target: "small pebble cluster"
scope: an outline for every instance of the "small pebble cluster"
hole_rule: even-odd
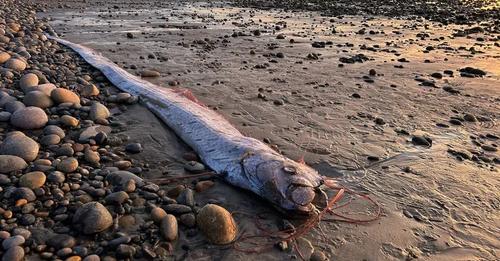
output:
[[[46,22],[35,18],[35,8],[9,0],[0,2],[0,230],[0,255],[3,261],[15,261],[36,255],[45,260],[89,261],[140,258],[163,258],[170,255],[174,242],[179,237],[179,228],[184,228],[189,235],[201,231],[209,243],[226,244],[236,239],[237,227],[230,213],[220,206],[209,204],[199,208],[194,201],[194,195],[213,186],[214,182],[210,180],[199,181],[191,188],[181,185],[169,190],[142,179],[141,174],[148,169],[148,165],[131,159],[129,155],[143,152],[141,143],[130,142],[128,136],[119,134],[125,125],[115,119],[114,114],[118,114],[139,99],[127,93],[120,93],[97,71],[90,67],[73,53],[48,39],[44,33],[54,33]],[[186,164],[186,171],[196,173],[206,169],[200,162],[191,161]],[[144,72],[145,77],[157,76],[155,72]]]

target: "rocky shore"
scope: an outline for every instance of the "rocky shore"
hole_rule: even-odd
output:
[[[167,191],[155,184],[141,178],[149,169],[149,164],[131,157],[144,151],[142,144],[130,141],[130,137],[122,133],[126,123],[117,118],[138,102],[138,98],[118,91],[98,72],[73,53],[47,38],[45,34],[54,33],[47,23],[35,17],[36,7],[8,0],[0,2],[0,140],[0,255],[3,261],[30,259],[84,261],[164,258],[172,254],[172,242],[178,238],[179,229],[188,230],[197,227],[206,233],[208,240],[218,244],[226,244],[234,240],[237,231],[230,213],[216,205],[195,206],[194,194],[209,189],[214,183],[208,179],[193,183],[192,187],[180,185]],[[186,173],[204,171],[204,166],[197,161],[196,155],[187,153]],[[213,230],[214,225],[222,231]]]

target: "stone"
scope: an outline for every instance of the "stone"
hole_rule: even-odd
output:
[[[192,211],[191,207],[185,205],[179,204],[170,204],[163,207],[166,212],[169,213],[175,214],[177,215],[191,212]]]
[[[141,178],[134,174],[130,172],[126,171],[116,171],[111,173],[106,176],[106,179],[111,185],[120,187],[124,187],[129,180],[133,179],[138,186],[141,187],[144,185],[144,181]]]
[[[16,246],[11,248],[3,254],[2,261],[22,261],[24,258],[25,253],[23,248],[19,246]]]
[[[54,145],[58,144],[61,140],[60,136],[59,136],[55,134],[51,134],[49,135],[43,136],[40,142],[43,146],[47,146]]]
[[[25,92],[29,87],[33,87],[38,85],[39,83],[39,79],[37,75],[33,73],[29,73],[22,76],[19,82],[19,87]]]
[[[100,132],[102,132],[108,134],[111,132],[111,128],[107,126],[99,125],[95,125],[86,128],[81,132],[79,138],[79,142],[84,143],[88,142],[89,140],[93,138]]]
[[[28,88],[25,92],[34,91],[40,91],[44,93],[45,94],[50,97],[53,90],[57,88],[54,84],[50,83],[45,83],[47,84],[42,84],[37,86]]]
[[[0,155],[0,173],[7,173],[15,171],[19,171],[25,169],[28,165],[25,161],[25,160],[19,157],[10,155]]]
[[[204,181],[200,181],[196,183],[195,188],[196,192],[202,192],[214,186],[216,184],[212,181],[210,180],[206,180]]]
[[[127,193],[123,191],[119,191],[110,194],[105,197],[105,200],[106,204],[111,204],[120,205],[124,203],[125,201],[129,199],[129,197]]]
[[[64,159],[57,165],[57,169],[62,172],[67,173],[71,173],[75,171],[78,167],[79,166],[77,158],[69,157]]]
[[[312,254],[309,260],[312,261],[328,261],[328,259],[326,255],[325,255],[323,251],[315,250]]]
[[[195,227],[196,225],[196,218],[194,214],[192,213],[185,213],[187,214],[183,214],[180,216],[180,220],[182,224],[190,228]]]
[[[0,111],[0,122],[6,122],[10,121],[11,113],[6,111],[2,111],[1,113]]]
[[[16,127],[22,129],[38,129],[43,127],[47,124],[48,120],[48,116],[41,108],[35,107],[28,107],[15,111],[12,115],[10,119],[11,124]]]
[[[188,171],[194,173],[199,173],[204,171],[205,170],[205,166],[201,163],[196,161],[190,161],[184,164],[184,168]]]
[[[57,88],[52,91],[50,96],[54,102],[58,104],[63,103],[81,104],[80,103],[80,99],[77,94],[67,89],[61,88]]]
[[[53,234],[47,241],[47,245],[55,248],[56,249],[71,248],[75,246],[76,244],[76,239],[73,237],[69,235],[65,234]]]
[[[89,148],[86,148],[84,152],[84,156],[85,160],[95,166],[99,164],[100,160],[100,156],[98,152],[93,151]]]
[[[140,153],[143,149],[141,144],[139,143],[130,143],[125,146],[125,150],[130,153]]]
[[[158,207],[154,207],[151,211],[150,216],[151,214],[151,218],[154,222],[159,223],[167,214],[163,209]]]
[[[20,246],[24,244],[25,242],[25,238],[19,235],[16,235],[3,240],[2,245],[3,249],[7,250],[11,248],[16,246]]]
[[[1,52],[0,50],[0,64],[2,64],[9,60],[11,57],[11,55],[10,54],[6,52]]]
[[[100,232],[105,230],[110,227],[113,223],[113,219],[111,215],[107,209],[101,204],[97,202],[89,202],[78,208],[74,215],[73,220],[73,224],[80,226],[81,230],[84,234],[91,234]]]
[[[25,70],[27,66],[26,62],[20,59],[14,58],[10,58],[9,60],[5,62],[4,67],[15,71],[23,71]]]
[[[44,173],[39,171],[33,171],[35,172],[31,172],[27,173],[20,177],[19,181],[19,185],[23,187],[26,187],[32,189],[38,188],[42,187],[45,183],[46,179],[46,177]]]
[[[98,102],[95,102],[91,105],[89,115],[90,119],[94,121],[98,119],[107,119],[110,115],[110,113],[106,106]]]
[[[44,128],[43,133],[46,135],[58,135],[62,140],[65,136],[65,133],[63,129],[55,125],[49,125]]]
[[[201,208],[196,217],[198,227],[202,232],[209,242],[216,244],[227,244],[231,242],[236,238],[237,232],[237,227],[235,222],[233,218],[229,212],[224,208],[214,204],[208,204]]]
[[[38,156],[39,148],[39,144],[35,141],[25,135],[21,132],[15,131],[7,134],[6,139],[0,145],[0,154],[5,155],[12,155],[17,156],[23,159],[28,162],[32,161]]]
[[[90,255],[89,255],[84,258],[83,261],[99,261],[101,260],[99,256],[94,254]]]
[[[5,110],[11,113],[13,113],[19,110],[26,108],[26,106],[22,102],[15,100],[17,101],[11,101],[5,104]]]
[[[85,97],[87,97],[98,96],[100,92],[98,88],[93,84],[85,84],[80,87],[80,94]]]
[[[30,189],[25,187],[18,187],[20,188],[16,188],[12,193],[12,196],[14,200],[25,199],[29,202],[36,200],[36,196],[33,191],[33,190]]]
[[[153,70],[145,70],[141,72],[141,77],[159,77],[160,75],[161,74],[157,71]]]
[[[52,183],[63,183],[65,181],[65,177],[64,173],[63,173],[59,171],[54,171],[50,173],[49,174],[47,178],[47,182],[48,181]]]
[[[44,93],[40,91],[31,91],[26,94],[23,100],[24,104],[28,106],[32,106],[37,107],[43,109],[53,106],[53,102],[51,98],[47,95]]]
[[[79,123],[79,120],[72,116],[68,115],[62,115],[59,120],[64,126],[71,127],[77,127]]]
[[[121,244],[117,247],[116,252],[118,258],[130,259],[135,254],[136,250],[134,247],[125,244]]]
[[[160,232],[164,239],[168,241],[173,241],[177,239],[178,233],[178,225],[176,217],[170,214],[168,214],[161,220],[160,225]]]

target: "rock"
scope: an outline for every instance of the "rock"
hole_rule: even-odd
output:
[[[31,91],[26,94],[23,100],[24,104],[28,106],[32,106],[44,109],[53,106],[53,102],[51,98],[47,95],[44,93],[40,91]]]
[[[196,218],[198,227],[209,241],[214,244],[227,244],[231,242],[236,238],[237,232],[237,227],[235,222],[233,218],[229,212],[225,209],[217,205],[212,204],[208,204],[199,210]]]
[[[476,122],[478,121],[476,117],[474,115],[470,114],[465,114],[464,117],[463,117],[465,121],[472,122]]]
[[[59,120],[63,125],[69,127],[73,127],[73,128],[78,126],[79,122],[79,120],[72,116],[68,115],[63,115]]]
[[[40,141],[40,142],[43,146],[47,146],[54,145],[58,144],[61,140],[60,136],[59,136],[55,134],[51,134],[43,137],[42,138]]]
[[[206,181],[201,181],[197,182],[195,186],[195,190],[198,192],[202,192],[214,186],[215,184],[214,182],[209,180],[204,180]]]
[[[67,89],[61,88],[57,88],[52,91],[50,96],[54,102],[58,104],[63,103],[81,104],[80,103],[80,99],[77,94]]]
[[[2,111],[1,113],[0,111],[0,122],[6,122],[10,121],[11,113],[6,111]]]
[[[37,75],[33,73],[29,73],[22,76],[19,82],[19,87],[25,92],[30,87],[37,86],[39,83],[39,79]]]
[[[84,155],[85,160],[95,166],[98,165],[99,165],[100,160],[100,156],[98,152],[93,151],[89,148],[85,150]]]
[[[432,145],[432,139],[428,138],[430,137],[418,136],[413,136],[412,138],[412,142],[414,145],[418,145],[422,146],[431,147]]]
[[[63,234],[53,234],[47,241],[47,245],[55,248],[56,249],[71,248],[75,246],[76,244],[76,239],[73,237],[69,235]]]
[[[15,58],[10,58],[6,63],[5,61],[4,67],[15,71],[23,71],[26,69],[27,65],[23,60]]]
[[[105,197],[105,202],[108,204],[122,205],[125,201],[129,199],[129,197],[127,193],[123,191],[120,191],[112,193]]]
[[[199,173],[204,171],[205,170],[205,166],[201,163],[196,161],[190,161],[185,164],[184,163],[184,168],[188,171],[194,173]]]
[[[15,100],[17,101],[12,101],[5,104],[5,110],[11,113],[13,113],[19,110],[26,108],[26,107],[22,102]]]
[[[25,160],[19,157],[10,155],[0,155],[0,173],[7,173],[15,171],[19,171],[25,169],[28,165],[25,161]]]
[[[83,261],[99,261],[101,260],[99,256],[94,254],[90,255],[89,255],[84,258]]]
[[[44,127],[48,121],[48,117],[44,111],[40,108],[36,107],[28,107],[15,111],[12,115],[10,119],[11,124],[18,128],[23,129],[38,129]]]
[[[58,171],[54,171],[48,174],[47,180],[52,183],[63,183],[65,181],[65,177],[64,173]]]
[[[36,196],[34,192],[30,189],[25,187],[19,187],[21,188],[17,188],[12,192],[12,196],[14,200],[25,199],[29,202],[36,200]]]
[[[32,161],[38,156],[39,146],[37,142],[26,136],[21,132],[15,131],[7,134],[7,138],[0,145],[0,154],[5,155],[12,155],[17,156],[23,159],[28,162]]]
[[[90,108],[89,117],[94,121],[98,119],[107,119],[110,115],[110,113],[106,106],[105,106],[98,102],[94,102],[91,106]]]
[[[50,83],[45,83],[47,84],[42,84],[37,86],[28,88],[25,92],[36,91],[40,91],[44,93],[45,94],[50,97],[53,90],[57,88],[54,84]]]
[[[3,249],[7,250],[11,248],[16,246],[20,246],[24,244],[25,242],[25,238],[19,235],[16,235],[3,240],[2,245]]]
[[[141,72],[141,77],[159,77],[160,75],[161,74],[157,71],[153,70],[145,70]]]
[[[111,173],[106,176],[106,179],[111,185],[120,187],[124,187],[129,180],[133,179],[138,186],[141,187],[144,185],[144,181],[141,178],[134,174],[130,172],[126,171],[116,171]]]
[[[178,233],[178,225],[177,220],[174,215],[168,214],[161,220],[160,227],[160,232],[164,239],[168,241],[173,241],[177,239]]]
[[[80,89],[80,94],[85,97],[87,97],[98,96],[100,92],[98,88],[93,84],[84,84],[86,85],[82,85]]]
[[[57,165],[57,169],[65,173],[71,173],[75,171],[78,167],[79,166],[77,158],[69,157],[65,159],[64,159]]]
[[[192,189],[188,188],[185,189],[185,190],[180,193],[180,194],[176,199],[178,203],[192,207],[194,206],[195,202],[194,197],[194,193]]]
[[[89,202],[78,208],[73,218],[73,224],[80,225],[81,229],[84,234],[91,234],[100,232],[105,230],[110,227],[113,223],[113,219],[111,215],[107,209],[101,204],[97,202]]]
[[[108,134],[111,132],[111,128],[107,126],[99,125],[93,125],[95,126],[91,126],[83,130],[80,134],[79,138],[79,142],[84,143],[88,142],[91,138],[93,138],[100,132],[102,132]]]
[[[191,207],[185,205],[179,204],[170,204],[163,207],[166,212],[169,213],[175,214],[177,215],[191,212],[192,211]]]
[[[3,254],[2,261],[20,261],[24,259],[24,250],[22,247],[16,246],[11,248]]]
[[[23,187],[26,187],[32,189],[38,188],[42,187],[45,183],[46,179],[46,177],[44,173],[39,171],[33,171],[35,172],[31,172],[27,173],[20,177],[19,181],[19,185]]]
[[[150,214],[151,216],[151,218],[154,222],[159,223],[167,214],[162,208],[156,207],[152,209]]]
[[[196,218],[194,214],[192,213],[185,213],[187,214],[183,214],[180,216],[180,220],[182,224],[190,228],[195,227],[196,225]]]
[[[46,135],[58,135],[62,140],[65,136],[65,133],[63,129],[55,125],[49,125],[44,128],[43,133]]]
[[[130,153],[140,153],[143,149],[141,144],[139,143],[130,143],[125,146],[125,150]]]
[[[124,244],[120,244],[116,250],[117,257],[120,258],[128,259],[132,257],[135,254],[136,250],[134,247]]]
[[[323,251],[315,250],[311,256],[309,260],[312,261],[328,261],[328,259],[324,253]]]
[[[2,64],[9,60],[11,57],[11,55],[10,54],[6,52],[1,52],[0,50],[0,64]]]

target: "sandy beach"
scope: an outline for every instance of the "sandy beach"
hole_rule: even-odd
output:
[[[467,23],[457,14],[445,21],[434,12],[417,18],[420,9],[407,7],[399,17],[394,6],[369,13],[370,6],[359,5],[359,9],[317,9],[313,5],[282,9],[283,5],[271,1],[265,7],[257,1],[218,2],[121,0],[110,2],[89,1],[41,1],[33,5],[37,21],[50,25],[39,30],[52,31],[62,38],[95,49],[135,76],[150,69],[160,76],[144,78],[165,88],[181,88],[189,90],[205,105],[221,114],[243,134],[261,140],[291,159],[300,160],[347,188],[370,196],[381,206],[382,214],[376,221],[360,224],[349,222],[323,222],[297,241],[300,252],[307,260],[497,260],[500,255],[500,214],[499,144],[500,90],[500,27],[493,14],[458,9],[454,14],[466,13]],[[232,213],[240,233],[260,234],[255,222],[257,215],[266,214],[262,220],[269,229],[276,230],[287,221],[299,226],[302,220],[284,216],[255,195],[232,186],[220,179],[211,177],[190,179],[127,193],[131,209],[122,213],[107,204],[115,226],[95,235],[80,235],[70,218],[50,221],[56,225],[49,227],[45,219],[36,215],[38,221],[19,227],[28,230],[44,229],[73,236],[77,243],[68,247],[71,254],[58,256],[57,248],[43,250],[24,244],[25,260],[49,259],[54,260],[77,256],[84,260],[86,255],[96,254],[105,260],[301,260],[296,250],[276,247],[257,254],[244,253],[229,245],[219,246],[209,243],[196,227],[179,222],[178,239],[166,243],[150,216],[151,208],[170,204],[163,196],[174,198],[176,190],[196,187],[202,181],[215,182],[212,187],[194,194],[193,214],[208,203],[220,205]],[[90,144],[89,148],[101,154],[101,167],[86,168],[92,173],[114,166],[140,176],[145,182],[190,174],[185,168],[192,150],[138,101],[115,102],[120,92],[70,50],[61,46],[46,52],[52,56],[43,61],[44,52],[33,53],[30,59],[38,59],[38,71],[44,63],[59,64],[59,53],[77,67],[67,66],[78,77],[90,74],[88,81],[99,87],[100,94],[88,100],[102,102],[109,110],[109,136],[122,137],[123,144]],[[359,220],[372,217],[377,210],[370,202],[348,195],[339,204],[350,203],[336,212]],[[12,209],[19,221],[25,214],[7,194],[9,187],[18,187],[17,177],[29,171],[25,169],[12,174],[0,171],[11,179],[3,183],[0,197],[2,210]],[[68,110],[67,114],[48,107],[49,122],[65,114],[76,116],[84,126],[106,125],[101,118],[88,122],[86,114]],[[15,73],[11,79],[2,78],[0,85],[20,100],[18,84],[23,73]],[[62,192],[70,194],[67,217],[74,216],[79,187]],[[131,246],[132,252],[120,253],[108,243],[126,236],[130,238],[119,251]],[[4,216],[0,228],[11,236],[17,221]],[[48,77],[47,82],[70,87],[71,78]],[[0,44],[0,53],[16,51],[13,41]],[[43,145],[36,159],[65,160],[52,155],[45,157],[43,150],[52,151]],[[84,129],[81,125],[64,129],[67,137]],[[128,144],[141,144],[140,153],[127,153]],[[4,143],[8,132],[17,129],[2,121]],[[71,184],[93,184],[100,179],[71,180]],[[50,214],[61,207],[46,207],[41,195],[37,200]],[[67,183],[55,184],[47,182],[41,188],[63,188]],[[74,248],[81,245],[89,249],[85,255],[79,254]],[[43,138],[35,131],[27,131],[38,143]],[[87,192],[97,201],[105,203],[104,196]],[[82,160],[84,156],[82,151],[69,156]],[[105,196],[115,191],[103,185]],[[7,18],[0,21],[0,29],[8,24]],[[82,98],[82,108],[92,105]],[[129,161],[124,168],[117,161]],[[54,169],[40,170],[48,175]],[[64,147],[62,141],[53,146]],[[80,142],[73,138],[72,145]]]

